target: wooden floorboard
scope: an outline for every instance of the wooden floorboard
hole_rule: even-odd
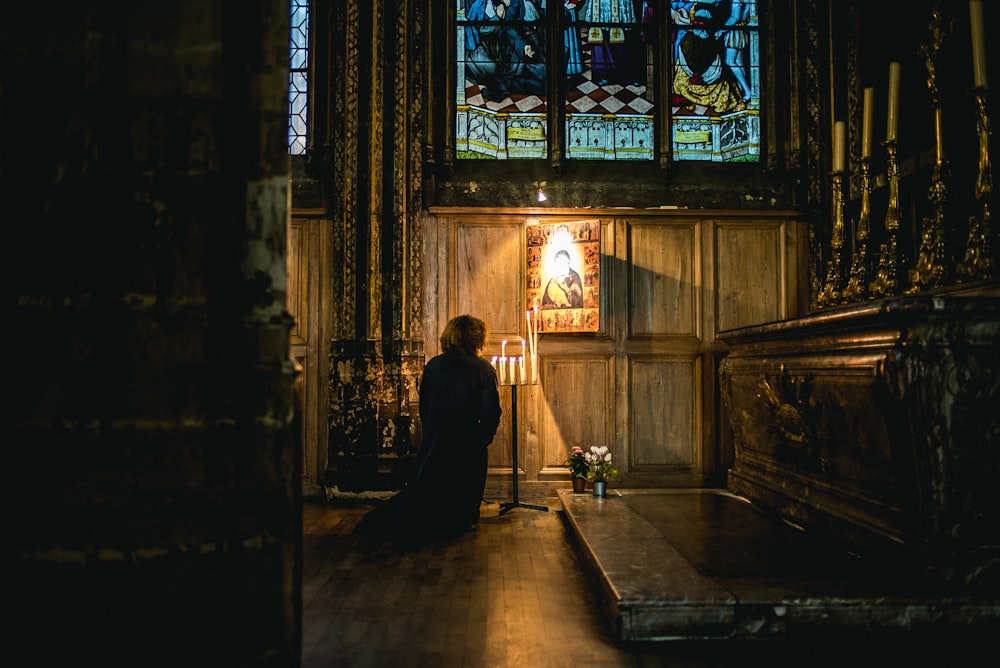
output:
[[[357,522],[371,506],[339,501],[306,500],[303,513],[303,608],[302,667],[393,668],[399,667],[470,668],[509,667],[556,668],[622,667],[731,668],[755,666],[883,666],[905,659],[908,665],[920,665],[921,654],[884,642],[872,649],[869,643],[827,634],[799,643],[777,641],[620,644],[597,597],[594,576],[582,567],[580,545],[568,526],[558,497],[532,500],[549,508],[548,512],[517,507],[501,515],[499,503],[484,503],[479,528],[455,539],[413,549],[382,543],[352,533]]]

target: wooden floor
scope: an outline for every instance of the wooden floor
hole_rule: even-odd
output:
[[[851,665],[948,665],[921,661],[930,658],[921,648],[903,647],[881,640],[873,646],[863,638],[822,637],[795,644],[779,641],[617,644],[596,598],[592,581],[579,560],[574,536],[567,528],[558,498],[523,500],[550,508],[546,511],[518,507],[501,514],[499,503],[484,503],[479,528],[454,540],[406,550],[351,533],[357,522],[370,506],[341,502],[307,501],[304,508],[303,667],[498,667],[567,668],[633,666],[638,667],[836,666]]]

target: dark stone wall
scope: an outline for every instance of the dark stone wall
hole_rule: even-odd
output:
[[[7,254],[3,325],[7,339],[0,481],[4,633],[0,661],[6,665],[49,665],[65,654],[77,662],[117,665],[297,665],[300,651],[299,430],[284,300],[288,166],[287,135],[288,4],[274,0],[229,3],[211,0],[163,4],[62,3],[55,17],[23,4],[6,3],[0,15],[0,175]]]

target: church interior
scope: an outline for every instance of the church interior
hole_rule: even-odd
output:
[[[670,665],[696,665],[700,641],[777,666],[745,639],[832,639],[837,632],[890,633],[905,645],[947,631],[954,657],[1000,630],[1000,241],[992,217],[992,77],[1000,77],[1000,51],[990,43],[1000,10],[987,0],[715,0],[706,2],[491,0],[206,0],[196,3],[60,3],[47,19],[31,3],[6,3],[0,13],[0,172],[11,252],[5,303],[9,357],[2,463],[4,666],[50,666],[72,660],[105,665],[536,665],[566,643],[555,601],[592,606],[610,643],[589,665],[648,665],[620,648],[684,640],[686,654]],[[420,380],[446,323],[472,313],[490,326],[484,355],[498,372],[502,417],[490,450],[480,526],[474,534],[403,559],[355,538],[349,527],[404,485],[421,443]],[[541,618],[528,646],[480,645],[406,657],[399,631],[378,630],[380,608],[327,605],[398,583],[430,562],[454,578],[497,553],[534,568]],[[607,449],[617,470],[604,496],[573,491],[565,459],[573,447]],[[480,630],[482,619],[434,609],[443,642]],[[558,250],[569,255],[576,288],[552,291]],[[577,563],[572,594],[537,573]],[[521,575],[498,566],[486,571],[510,592]],[[509,62],[489,59],[503,40],[519,44]]]

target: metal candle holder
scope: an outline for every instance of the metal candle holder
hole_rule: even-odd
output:
[[[945,220],[948,201],[948,182],[950,178],[950,169],[943,155],[941,125],[941,110],[939,106],[935,111],[936,122],[937,160],[932,175],[928,198],[932,206],[932,215],[923,218],[919,251],[913,267],[909,272],[910,287],[906,294],[914,294],[924,289],[942,287],[946,276]]]
[[[951,31],[951,25],[944,20],[939,1],[935,0],[930,24],[931,42],[921,48],[928,74],[928,89],[930,93],[935,121],[936,161],[931,180],[931,185],[928,197],[933,209],[932,215],[922,219],[920,247],[913,267],[909,272],[910,288],[906,293],[913,294],[923,289],[941,287],[946,275],[945,223],[948,188],[947,183],[950,178],[948,163],[944,156],[941,98],[936,75],[937,61],[942,44]]]
[[[984,87],[977,87],[974,92],[977,109],[977,131],[979,139],[979,150],[978,173],[975,189],[975,196],[979,209],[975,214],[969,217],[969,234],[963,260],[956,267],[957,280],[990,279],[993,274],[993,259],[991,253],[991,241],[992,233],[990,224],[989,203],[992,192],[992,178],[989,153],[990,123],[987,110],[986,91]]]
[[[897,237],[900,222],[899,201],[899,172],[896,141],[887,140],[882,143],[887,155],[886,171],[888,191],[888,204],[884,220],[885,240],[880,244],[879,259],[875,276],[869,287],[869,292],[872,297],[881,297],[897,294],[899,283],[900,262],[898,254]]]
[[[840,303],[842,298],[840,287],[842,280],[842,273],[841,269],[843,261],[841,253],[844,241],[844,227],[843,210],[844,206],[843,183],[844,172],[836,171],[831,173],[832,179],[832,217],[833,221],[831,242],[832,256],[828,264],[828,271],[824,287],[818,296],[817,303],[820,308]]]
[[[861,203],[858,224],[855,236],[855,244],[848,281],[843,290],[843,297],[845,302],[860,300],[867,296],[868,288],[869,261],[867,248],[870,235],[870,201],[871,191],[870,158],[864,156],[860,161],[861,193]]]

